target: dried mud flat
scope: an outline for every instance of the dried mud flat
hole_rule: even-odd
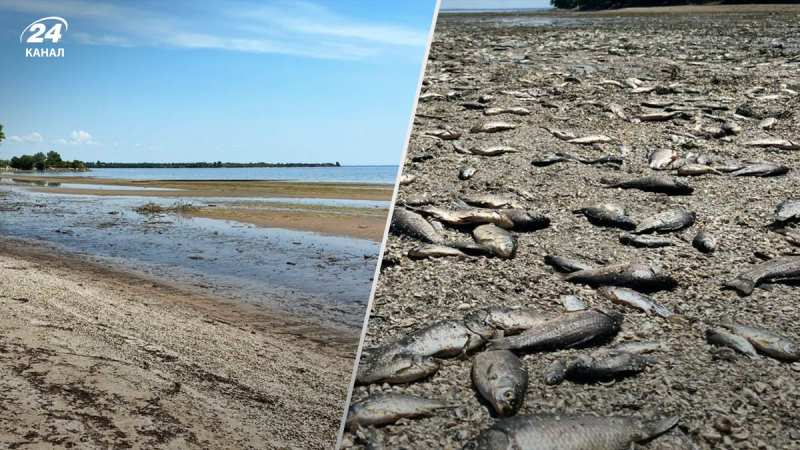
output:
[[[449,207],[452,193],[500,193],[552,218],[552,226],[536,232],[516,233],[519,249],[514,259],[483,258],[411,260],[404,255],[421,242],[405,237],[390,236],[384,261],[395,259],[398,264],[382,267],[364,347],[384,345],[440,319],[461,319],[469,310],[492,305],[534,309],[552,317],[564,312],[558,297],[576,293],[591,306],[609,307],[625,315],[621,331],[612,342],[662,341],[661,362],[636,375],[610,384],[577,384],[545,385],[543,378],[549,365],[559,357],[574,357],[586,349],[526,354],[522,359],[531,379],[520,414],[547,412],[637,416],[680,415],[679,426],[639,448],[654,449],[800,449],[800,363],[785,363],[763,356],[754,361],[707,345],[703,322],[728,319],[769,329],[800,343],[798,287],[780,284],[762,286],[745,298],[719,286],[758,261],[757,252],[773,257],[799,253],[780,236],[764,227],[778,202],[798,196],[800,153],[744,146],[745,142],[763,138],[799,139],[797,96],[800,85],[800,10],[779,15],[751,14],[674,15],[592,19],[573,16],[541,26],[525,26],[542,20],[536,16],[443,16],[438,22],[404,172],[412,181],[400,188],[398,202],[426,195],[438,206]],[[472,354],[462,359],[445,359],[439,373],[408,385],[355,387],[354,401],[376,392],[399,392],[441,399],[458,407],[376,429],[378,438],[389,448],[458,448],[498,420],[471,384]],[[651,296],[676,313],[702,321],[669,321],[608,303],[591,289],[558,281],[542,258],[555,253],[596,266],[630,261],[660,266],[678,279],[679,287]],[[648,167],[647,151],[661,148],[711,156],[715,166],[761,158],[790,166],[789,174],[766,179],[711,175],[681,178],[696,189],[690,197],[605,188],[600,179],[661,175]],[[596,227],[570,211],[608,200],[623,203],[636,221],[669,208],[686,208],[697,212],[696,225],[673,236],[676,246],[657,249],[635,248],[619,244],[619,230]],[[568,162],[537,168],[530,163],[558,152],[590,158],[612,156],[624,159],[621,169]],[[650,110],[641,103],[667,101],[690,107],[663,123],[629,120]],[[580,136],[606,134],[616,141],[595,146],[570,144],[553,136],[546,128],[565,130]],[[492,95],[487,107],[527,107],[531,115],[484,116],[483,112],[461,106]],[[692,248],[690,241],[701,227],[715,234],[720,246],[708,256]],[[464,154],[456,150],[503,144],[521,151],[493,157]],[[474,125],[492,121],[513,122],[517,128],[497,133],[469,133]],[[707,135],[705,128],[718,127],[724,122],[736,123],[742,131],[720,139]],[[462,135],[456,140],[434,139],[428,132],[446,127]],[[642,86],[659,86],[650,92],[634,93],[624,80],[637,77]],[[362,448],[363,442],[354,432],[346,432],[342,447]],[[478,170],[469,181],[459,181],[459,170],[468,164]],[[470,240],[469,234],[445,228],[448,239]],[[766,116],[779,119],[768,132],[757,125]],[[611,102],[621,106],[627,120],[605,109]],[[720,104],[720,109],[690,108],[699,103]]]
[[[355,336],[306,323],[290,315],[196,292],[72,257],[60,256],[48,248],[3,240],[0,250],[0,449],[24,449],[281,448],[330,448],[335,440],[352,365]]]

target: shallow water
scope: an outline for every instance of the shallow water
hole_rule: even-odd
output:
[[[113,190],[136,191],[181,191],[182,189],[151,187],[127,186],[117,186],[94,184],[66,183],[34,180],[7,178],[0,178],[0,184],[6,184],[41,187],[51,187],[77,189],[98,190]]]
[[[142,203],[142,198],[37,193],[14,187],[0,186],[0,192],[9,192],[8,196],[0,198],[0,204],[3,208],[0,234],[31,240],[40,240],[64,246],[71,251],[111,260],[115,263],[159,277],[206,289],[213,293],[261,305],[280,308],[329,321],[331,307],[340,314],[332,320],[350,326],[358,326],[363,318],[359,313],[368,299],[380,244],[372,241],[319,235],[315,233],[265,228],[214,219],[140,215],[132,209]],[[149,199],[168,206],[175,199]]]
[[[94,169],[89,172],[52,172],[34,173],[38,176],[76,177],[84,177],[88,176],[102,178],[150,180],[271,180],[323,182],[364,183],[395,184],[399,166],[343,166],[341,167],[304,167],[282,168],[221,168],[149,169],[145,168],[137,169]]]

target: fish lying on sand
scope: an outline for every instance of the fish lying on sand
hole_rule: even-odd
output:
[[[758,351],[774,358],[790,361],[800,361],[800,348],[786,337],[777,333],[762,328],[743,325],[731,322],[723,322],[715,324],[747,340]]]
[[[756,349],[753,346],[748,340],[743,337],[723,329],[706,329],[706,339],[709,344],[722,347],[726,347],[754,359],[758,357]]]
[[[617,332],[620,328],[623,318],[619,313],[611,310],[589,309],[589,310],[567,313],[549,320],[516,336],[507,337],[491,340],[490,347],[494,350],[519,350],[534,351],[539,350],[568,348],[608,336]]]
[[[476,309],[465,316],[466,323],[484,323],[491,327],[496,331],[500,331],[506,336],[517,334],[541,324],[547,320],[547,318],[531,310],[510,308],[495,306],[485,307],[487,308]]]
[[[617,203],[598,203],[579,209],[571,211],[576,214],[582,214],[588,219],[590,223],[600,226],[620,228],[626,230],[633,230],[636,226],[635,221],[628,216],[624,205]]]
[[[437,244],[442,243],[444,239],[433,227],[430,223],[425,220],[421,215],[403,208],[395,208],[390,225],[390,230],[393,234],[400,235],[405,235],[428,243]]]
[[[633,417],[613,416],[604,417],[589,415],[543,413],[530,415],[520,415],[501,420],[482,432],[478,437],[464,445],[463,450],[624,450],[630,448],[635,443],[652,439],[668,431],[678,423],[678,416],[655,421],[649,421]]]
[[[696,218],[696,214],[692,211],[680,209],[671,209],[646,218],[639,223],[635,228],[634,233],[638,234],[656,232],[666,232],[677,231],[692,226]]]
[[[587,269],[559,276],[561,280],[579,284],[594,286],[620,286],[645,291],[671,289],[677,286],[677,281],[660,268],[647,265],[626,263],[606,266],[598,268]]]
[[[515,414],[523,403],[528,384],[528,373],[517,356],[506,350],[492,350],[477,354],[474,359],[471,373],[473,382],[479,392],[492,406],[499,415],[505,417]]]
[[[796,256],[788,256],[773,259],[753,266],[740,273],[735,279],[725,283],[725,287],[731,288],[736,290],[743,295],[750,295],[758,284],[764,282],[785,281],[800,280],[800,257]]]
[[[619,235],[619,240],[621,244],[642,248],[659,248],[676,245],[670,238],[658,236],[642,235],[637,235],[625,232],[624,232]]]
[[[564,364],[564,370],[554,364],[551,368],[554,372],[549,372],[545,378],[547,384],[551,385],[558,384],[568,378],[578,381],[594,381],[627,376],[641,372],[654,362],[655,358],[621,350],[614,350],[604,349],[587,355],[582,355]]]
[[[420,397],[411,395],[392,393],[385,393],[371,395],[352,404],[347,415],[346,426],[350,427],[359,426],[370,426],[391,424],[402,418],[412,418],[430,415],[438,409],[449,408],[446,404],[439,400]]]
[[[484,323],[473,321],[443,320],[406,335],[397,342],[373,349],[369,349],[364,353],[370,358],[383,358],[399,354],[406,354],[444,358],[457,356],[478,348],[494,335],[494,329]]]
[[[695,236],[691,244],[699,251],[703,253],[713,253],[716,249],[717,241],[714,235],[707,231],[701,228]]]
[[[694,190],[694,188],[683,182],[667,177],[649,176],[641,178],[626,181],[606,183],[606,187],[610,188],[633,189],[641,190],[647,192],[664,193],[670,195],[690,195]]]
[[[560,272],[567,273],[577,272],[584,270],[591,269],[591,266],[585,264],[580,262],[568,259],[568,258],[557,255],[548,255],[544,257],[544,262]]]
[[[492,250],[493,254],[504,259],[509,259],[513,258],[517,250],[517,244],[516,240],[509,232],[502,228],[498,227],[493,224],[487,224],[476,227],[473,231],[473,237],[478,244]]]
[[[441,362],[437,358],[406,354],[399,354],[386,358],[379,358],[375,360],[362,359],[359,364],[355,383],[362,385],[377,383],[388,383],[392,384],[413,382],[437,372],[441,366]]]
[[[632,307],[648,313],[654,313],[660,317],[665,318],[669,318],[674,315],[670,310],[653,301],[650,297],[646,295],[629,288],[605,286],[600,288],[597,292],[612,302],[616,304]]]

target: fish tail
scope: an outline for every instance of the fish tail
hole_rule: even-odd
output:
[[[676,426],[681,417],[678,416],[673,416],[660,420],[647,422],[642,426],[646,436],[643,440],[646,440],[654,438],[666,432],[675,426]]]
[[[728,282],[723,286],[734,289],[744,295],[750,295],[755,287],[755,283],[752,281],[740,278],[737,278],[733,280]]]

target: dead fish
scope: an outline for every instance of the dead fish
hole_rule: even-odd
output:
[[[464,109],[471,110],[484,110],[486,107],[486,105],[480,103],[470,102],[465,102],[460,104]]]
[[[643,235],[635,235],[627,232],[619,234],[619,241],[621,244],[641,248],[658,248],[672,246],[676,244],[673,241],[666,237]]]
[[[703,253],[712,253],[715,251],[717,244],[716,238],[712,234],[705,230],[701,229],[695,236],[691,244],[699,251]]]
[[[495,210],[478,209],[458,210],[451,210],[433,206],[417,207],[417,211],[450,225],[458,226],[476,224],[494,224],[506,229],[510,229],[515,226],[511,219]]]
[[[653,301],[649,296],[628,288],[605,286],[598,289],[598,292],[613,303],[638,309],[648,314],[653,313],[663,318],[668,319],[674,315],[670,310]]]
[[[496,331],[501,331],[505,336],[517,334],[541,324],[548,319],[530,310],[509,308],[494,306],[478,309],[471,312],[465,316],[465,322],[485,323]]]
[[[552,134],[555,137],[561,140],[567,141],[578,138],[575,134],[556,129],[547,128],[546,130]]]
[[[579,284],[594,286],[614,286],[627,287],[643,291],[653,291],[673,288],[677,286],[677,281],[657,267],[647,265],[623,263],[578,271],[560,276],[561,280]]]
[[[431,92],[428,92],[420,94],[419,99],[421,101],[441,100],[446,98],[446,96],[441,94]]]
[[[562,383],[566,379],[567,373],[567,361],[562,358],[557,358],[548,368],[544,378],[545,384],[550,385],[556,385]]]
[[[643,122],[660,121],[664,121],[672,119],[681,115],[683,113],[680,111],[675,111],[671,112],[655,112],[642,114],[635,117]]]
[[[641,93],[649,93],[654,91],[659,87],[655,86],[644,86],[642,87],[637,87],[632,89],[631,92],[632,93],[636,94]]]
[[[620,377],[642,372],[656,360],[652,357],[645,356],[621,350],[603,350],[587,355],[581,355],[567,363],[565,377],[580,381],[592,381]]]
[[[463,450],[508,450],[512,449],[527,450],[622,450],[631,448],[634,443],[650,440],[668,431],[678,423],[679,417],[671,417],[656,421],[648,421],[633,417],[615,416],[602,417],[590,415],[540,413],[542,414],[520,415],[501,420],[482,432],[479,436],[465,445]]]
[[[606,143],[614,141],[614,139],[608,136],[604,135],[589,135],[591,136],[580,137],[568,140],[567,142],[572,144],[587,145],[591,145],[601,143]]]
[[[605,106],[604,110],[610,112],[620,118],[624,120],[628,119],[624,109],[621,105],[614,103],[610,103]]]
[[[589,310],[567,313],[549,320],[516,336],[504,337],[490,341],[490,348],[494,350],[522,350],[533,351],[547,349],[563,349],[593,341],[614,334],[619,331],[623,317],[615,311],[598,309]]]
[[[515,153],[519,151],[512,147],[502,145],[486,148],[480,148],[474,147],[469,149],[470,152],[476,155],[483,156],[497,156],[502,155],[508,153]]]
[[[408,185],[415,181],[416,180],[416,176],[412,174],[404,174],[400,176],[399,184],[402,186]]]
[[[667,100],[660,101],[656,100],[652,100],[650,101],[645,101],[641,103],[641,105],[646,107],[653,108],[665,108],[673,105],[674,103],[673,101]]]
[[[451,140],[456,140],[461,137],[461,133],[453,130],[445,129],[439,129],[435,130],[424,131],[424,134],[438,138],[446,141]]]
[[[730,348],[738,352],[754,359],[758,357],[756,350],[748,340],[733,333],[720,329],[706,329],[706,339],[708,343],[712,345]]]
[[[545,263],[551,266],[558,271],[568,273],[581,271],[591,269],[591,266],[589,266],[580,262],[574,261],[564,257],[556,255],[547,255],[544,259]]]
[[[768,130],[774,127],[777,122],[777,119],[773,117],[769,117],[764,119],[759,122],[758,127],[762,129]]]
[[[547,228],[550,224],[550,219],[546,216],[540,213],[528,210],[515,208],[513,209],[499,209],[497,212],[511,221],[513,225],[510,229],[517,231],[533,231]]]
[[[787,281],[800,279],[800,257],[794,256],[786,256],[777,258],[755,265],[740,273],[734,280],[728,282],[723,286],[737,290],[741,294],[746,296],[751,294],[755,287],[761,282]]]
[[[560,298],[560,302],[567,312],[572,312],[586,310],[588,305],[576,295],[565,295]]]
[[[494,329],[487,324],[473,321],[469,322],[454,320],[443,320],[432,324],[426,327],[408,334],[396,342],[381,347],[370,349],[365,352],[368,358],[376,360],[380,358],[386,358],[400,354],[408,354],[426,357],[448,358],[464,354],[481,346],[490,338],[494,336]]]
[[[519,358],[509,351],[505,350],[492,350],[477,354],[474,359],[471,373],[473,382],[479,392],[492,406],[500,416],[505,417],[515,414],[519,409],[523,402],[528,383],[528,375]]]
[[[664,349],[665,347],[663,343],[657,342],[624,342],[615,345],[611,347],[611,349],[628,351],[629,352],[639,354],[645,354]]]
[[[623,158],[612,156],[603,156],[595,159],[578,158],[578,162],[589,165],[597,165],[606,164],[610,165],[621,166],[624,162]]]
[[[619,228],[627,230],[633,230],[636,226],[635,222],[627,214],[626,208],[622,204],[616,203],[598,203],[579,209],[571,211],[576,214],[582,214],[587,218],[590,223],[600,226]]]
[[[726,135],[737,135],[741,133],[742,129],[740,125],[730,122],[726,122],[721,125],[721,129],[725,132]]]
[[[790,361],[800,361],[800,348],[783,335],[762,328],[747,326],[731,322],[723,322],[718,325],[746,339],[757,350],[765,354],[774,358]]]
[[[558,154],[551,155],[544,158],[532,161],[532,165],[539,167],[544,167],[563,162],[579,162],[579,159],[576,157],[571,155],[560,153],[556,153]]]
[[[800,141],[794,141],[782,139],[767,138],[765,139],[760,139],[744,143],[744,146],[771,148],[769,147],[776,148],[786,150],[796,150],[800,149]]]
[[[777,205],[772,219],[777,223],[785,223],[789,222],[800,221],[800,199],[790,199],[784,201]]]
[[[505,122],[483,122],[485,123],[478,124],[472,127],[470,130],[471,133],[491,133],[504,131],[513,129],[519,126],[513,123]]]
[[[731,176],[744,176],[767,177],[783,175],[789,172],[790,168],[784,165],[765,161],[754,161],[748,163],[746,166],[730,173]]]
[[[721,175],[722,173],[714,168],[710,166],[701,164],[687,164],[680,167],[677,171],[677,175],[682,176],[699,176],[709,174]]]
[[[476,167],[470,166],[465,166],[460,169],[458,177],[460,180],[464,181],[468,180],[474,176],[477,171]]]
[[[415,259],[437,258],[446,257],[454,257],[462,259],[468,257],[465,253],[458,249],[446,245],[436,244],[426,244],[414,248],[408,252],[408,256]]]
[[[653,176],[649,176],[636,179],[608,184],[607,187],[611,188],[636,189],[648,192],[664,193],[670,195],[689,195],[695,190],[692,186],[672,178]]]
[[[470,194],[466,195],[460,195],[458,198],[466,203],[470,205],[487,208],[504,209],[511,208],[518,209],[523,207],[518,202],[511,198],[506,196],[495,194]]]
[[[517,249],[517,245],[516,240],[508,231],[493,224],[487,224],[476,227],[473,231],[473,237],[477,243],[492,250],[495,256],[505,259],[510,259],[514,257]]]
[[[647,155],[649,167],[654,170],[665,170],[677,157],[675,150],[663,148],[649,151]]]
[[[693,211],[678,209],[671,209],[651,216],[641,221],[637,226],[633,232],[637,234],[656,232],[660,233],[665,232],[677,231],[691,226],[695,223],[696,215]]]
[[[438,371],[442,362],[435,358],[408,354],[399,354],[386,358],[379,358],[375,360],[360,360],[356,377],[356,384],[365,385],[379,383],[385,383],[396,384],[413,382],[428,376]]]
[[[488,116],[504,114],[524,115],[528,115],[532,112],[528,109],[523,107],[507,107],[503,108],[499,107],[492,107],[484,109],[484,115]]]
[[[429,243],[442,243],[444,239],[421,215],[403,208],[395,208],[390,225],[390,231],[396,235],[404,235]]]
[[[402,418],[412,418],[430,415],[436,410],[448,407],[445,403],[439,400],[420,397],[411,395],[391,393],[384,393],[371,395],[352,404],[348,412],[346,422],[346,427],[363,426],[374,426],[390,424],[395,422]]]

